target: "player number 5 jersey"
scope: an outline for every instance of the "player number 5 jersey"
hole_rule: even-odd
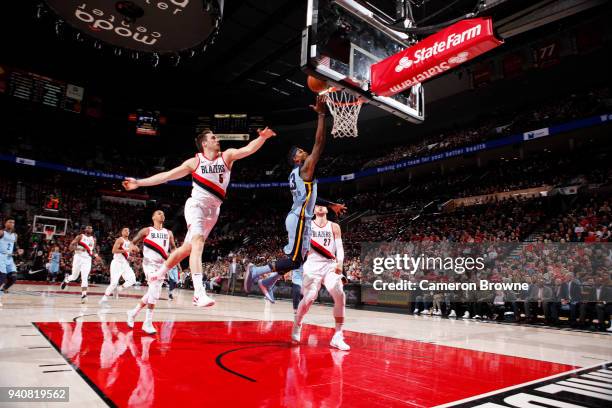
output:
[[[308,256],[308,260],[326,261],[335,260],[336,250],[335,239],[332,227],[332,222],[328,221],[322,226],[317,225],[315,221],[312,221],[311,226],[311,250]]]
[[[146,261],[160,263],[167,259],[170,246],[169,238],[169,233],[167,229],[163,228],[159,230],[153,227],[149,227],[149,231],[143,242],[143,256]]]
[[[198,161],[196,170],[192,172],[192,198],[199,200],[206,199],[211,195],[222,201],[225,199],[227,188],[229,184],[231,171],[223,159],[221,152],[215,158],[211,160],[205,157],[201,152],[195,155]]]

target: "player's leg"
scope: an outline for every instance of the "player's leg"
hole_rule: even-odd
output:
[[[149,282],[149,286],[144,298],[143,299],[146,306],[146,312],[145,319],[142,326],[143,331],[149,334],[153,334],[157,332],[155,328],[152,323],[154,310],[159,299],[160,298],[163,281],[162,279],[158,279],[151,282]]]
[[[5,282],[7,277],[6,268],[6,263],[4,255],[0,255],[0,289],[4,284]],[[0,291],[0,308],[2,305],[2,297],[4,293],[2,289],[1,288]]]
[[[80,274],[82,259],[81,257],[75,254],[73,257],[71,274],[65,276],[64,280],[61,285],[61,290],[65,289],[68,283],[77,280]]]
[[[87,299],[88,280],[91,269],[92,263],[92,259],[85,259],[81,264],[81,291],[82,289],[81,303],[86,303]]]
[[[148,283],[147,290],[138,303],[133,309],[127,311],[127,323],[128,327],[133,328],[135,318],[142,309],[146,307],[149,311],[148,304],[150,299],[155,299],[155,289],[153,285],[156,281],[156,277],[161,266],[155,265],[156,264],[143,263],[143,270]],[[150,310],[154,309],[156,301],[154,301]],[[147,313],[152,319],[152,311]],[[164,282],[160,278],[159,282]],[[177,252],[176,250],[173,254]]]
[[[12,257],[7,257],[5,266],[6,274],[6,279],[4,283],[4,285],[0,285],[1,290],[5,292],[15,283],[16,266]]]
[[[323,283],[330,294],[334,302],[333,313],[335,321],[335,332],[330,342],[330,346],[346,351],[350,350],[350,346],[345,343],[342,330],[344,322],[346,297],[343,288],[342,279],[342,275],[335,273],[335,264],[331,264],[328,268],[327,272],[323,280]]]
[[[303,297],[302,292],[302,282],[303,268],[301,268],[296,270],[292,271],[292,277],[291,275],[292,285],[292,295],[294,315],[297,314],[298,306]]]
[[[318,296],[318,294],[322,281],[322,276],[317,271],[317,264],[306,262],[303,267],[304,272],[302,279],[302,293],[303,297],[298,306],[296,315],[295,315],[292,333],[292,340],[299,342],[301,335],[301,329],[304,317]]]
[[[184,241],[191,241],[191,251],[189,257],[189,263],[194,288],[193,305],[203,307],[214,305],[215,301],[207,295],[203,283],[202,256],[205,242],[209,234],[217,221],[219,213],[219,206],[214,203],[201,203],[195,204],[188,199],[185,209],[185,215],[189,229],[188,233]]]
[[[124,282],[121,286],[121,290],[124,290],[132,286],[136,283],[136,277],[134,271],[130,265],[129,264],[125,264],[122,268],[121,274],[122,278],[123,276]]]
[[[121,276],[121,265],[118,261],[113,259],[110,265],[110,283],[106,289],[104,294],[99,303],[103,304],[108,302],[108,297],[111,296],[117,287]]]
[[[254,266],[250,264],[247,268],[247,272],[245,275],[244,288],[247,293],[251,291],[253,283],[259,276],[272,272],[274,272],[260,284],[260,288],[266,297],[270,289],[283,274],[291,270],[299,268],[303,262],[303,254],[302,249],[305,236],[304,232],[308,223],[303,219],[290,212],[285,220],[286,229],[288,236],[288,244],[284,247],[284,251],[287,256],[262,266]]]

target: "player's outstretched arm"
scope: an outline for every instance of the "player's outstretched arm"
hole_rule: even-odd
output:
[[[236,149],[232,148],[228,149],[223,152],[223,158],[229,167],[231,167],[233,162],[235,161],[251,155],[258,151],[262,147],[266,140],[271,137],[276,136],[276,133],[270,128],[267,127],[263,129],[258,129],[259,137],[241,148]]]
[[[315,106],[311,105],[311,107],[318,115],[318,119],[317,128],[315,136],[315,142],[311,154],[306,159],[301,168],[300,175],[304,181],[313,181],[315,169],[324,148],[326,140],[325,115],[326,115],[325,98],[326,97],[318,95]]]
[[[139,251],[139,249],[137,245],[148,235],[148,228],[142,228],[138,233],[131,242],[130,249],[132,251]]]
[[[345,214],[347,210],[347,209],[346,205],[339,203],[333,202],[325,199],[319,196],[317,196],[316,203],[316,205],[326,206],[327,207],[333,211],[337,216]]]
[[[142,179],[126,178],[122,183],[124,188],[129,191],[141,187],[153,186],[161,184],[184,177],[194,171],[197,165],[197,159],[194,157],[187,160],[180,165],[171,170],[159,173],[147,178]]]

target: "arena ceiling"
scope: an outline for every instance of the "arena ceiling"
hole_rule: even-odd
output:
[[[217,42],[199,58],[183,62],[176,68],[153,68],[101,53],[70,41],[58,39],[54,32],[32,18],[36,0],[6,1],[1,5],[0,44],[0,62],[83,85],[89,94],[100,96],[106,105],[123,111],[140,107],[189,112],[242,111],[259,112],[273,117],[291,116],[291,122],[298,123],[312,117],[306,107],[312,100],[312,94],[303,87],[306,78],[298,66],[301,43],[301,32],[305,22],[305,1],[291,0],[226,0],[223,23]],[[473,10],[476,0],[412,0],[415,19],[419,25],[435,24]],[[513,0],[497,0],[513,6],[499,12],[502,16],[512,13],[531,1]],[[369,0],[388,11],[394,2],[390,0]]]

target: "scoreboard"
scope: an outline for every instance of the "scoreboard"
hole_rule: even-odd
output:
[[[262,116],[250,115],[246,113],[216,113],[209,116],[200,116],[197,121],[196,128],[196,134],[206,128],[210,128],[220,140],[242,141],[246,141],[250,139],[250,134],[263,127],[264,121]]]
[[[57,109],[78,113],[82,112],[82,105],[84,92],[84,88],[58,80],[26,71],[17,69],[9,69],[4,66],[0,66],[0,93],[5,93],[15,98],[51,107]]]

